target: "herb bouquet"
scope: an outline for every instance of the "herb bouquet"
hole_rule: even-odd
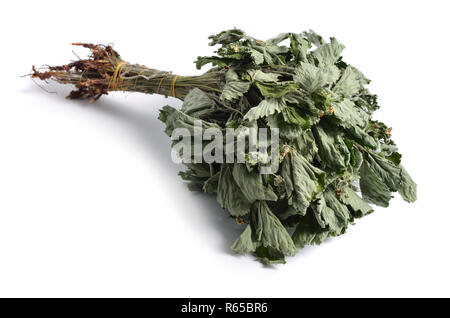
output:
[[[332,37],[329,43],[312,31],[299,34],[285,33],[266,41],[254,39],[237,28],[211,36],[211,45],[222,45],[213,57],[197,57],[197,68],[212,63],[212,68],[200,76],[180,76],[124,61],[111,46],[76,43],[90,49],[91,54],[88,59],[81,59],[63,66],[52,66],[38,70],[33,68],[32,77],[76,86],[67,98],[86,98],[93,101],[112,91],[153,93],[176,97],[184,101],[180,110],[166,105],[160,112],[160,118],[166,125],[166,133],[173,137],[175,129],[195,130],[195,123],[200,123],[200,128],[233,129],[243,132],[247,128],[270,128],[278,133],[279,143],[267,147],[276,153],[276,170],[264,174],[260,173],[267,160],[248,151],[241,162],[220,162],[184,161],[188,169],[179,175],[190,183],[190,187],[217,196],[217,201],[239,223],[245,223],[246,227],[231,247],[236,253],[252,253],[264,263],[284,263],[286,255],[294,255],[298,250],[309,244],[319,244],[328,237],[343,234],[351,222],[374,211],[368,203],[388,207],[392,192],[398,192],[406,202],[416,201],[416,185],[401,164],[401,157],[391,137],[391,128],[381,122],[372,120],[372,113],[379,108],[376,97],[364,87],[370,82],[359,70],[342,60],[341,55],[344,46]]]

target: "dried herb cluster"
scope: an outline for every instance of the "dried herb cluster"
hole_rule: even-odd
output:
[[[259,173],[261,162],[250,156],[246,163],[189,163],[181,175],[192,187],[217,196],[218,201],[238,222],[247,224],[242,234],[231,247],[238,253],[252,253],[265,263],[283,263],[285,255],[293,255],[305,245],[319,244],[327,237],[343,234],[351,222],[373,211],[369,203],[387,207],[394,191],[398,192],[408,202],[416,201],[416,185],[401,164],[401,156],[391,138],[391,129],[383,123],[371,119],[373,112],[378,109],[377,98],[364,87],[370,82],[360,71],[342,60],[341,55],[344,46],[332,37],[329,43],[313,32],[286,33],[265,41],[254,39],[237,28],[211,36],[211,45],[221,45],[215,56],[198,58],[196,64],[198,68],[210,63],[215,67],[200,76],[184,77],[124,62],[111,47],[82,44],[93,51],[89,59],[77,61],[62,67],[51,67],[44,71],[34,71],[33,76],[75,85],[77,89],[68,97],[96,99],[112,90],[172,95],[185,101],[180,110],[166,105],[161,111],[160,118],[166,125],[166,134],[171,135],[174,129],[181,127],[192,129],[194,120],[201,119],[203,127],[235,128],[246,127],[270,127],[279,129],[281,145],[279,151],[280,166],[276,173],[267,175]]]

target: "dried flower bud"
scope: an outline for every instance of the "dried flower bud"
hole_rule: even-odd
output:
[[[283,145],[282,151],[282,155],[281,155],[283,159],[289,152],[290,154],[291,149],[292,148],[288,145]]]

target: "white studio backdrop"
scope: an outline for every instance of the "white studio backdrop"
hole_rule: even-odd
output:
[[[0,21],[2,32],[0,126],[0,296],[70,297],[191,297],[450,296],[450,279],[448,183],[449,97],[449,1],[229,1],[87,1],[65,2],[60,1],[16,2],[5,4]],[[227,216],[212,197],[189,191],[176,173],[183,168],[170,160],[170,141],[157,118],[159,109],[166,104],[180,106],[179,100],[157,96],[113,93],[93,104],[63,99],[70,89],[56,85],[46,85],[47,93],[28,78],[19,77],[30,72],[31,65],[63,64],[74,58],[70,42],[113,43],[124,59],[183,75],[200,73],[193,63],[197,56],[210,54],[215,49],[207,45],[209,35],[235,26],[262,40],[284,32],[300,32],[311,28],[326,37],[334,36],[346,46],[344,59],[362,70],[372,82],[368,89],[379,95],[380,108],[375,117],[393,127],[393,136],[403,156],[403,163],[418,185],[418,202],[409,205],[397,197],[386,210],[377,206],[375,213],[360,220],[343,236],[327,240],[322,246],[307,247],[284,265],[265,267],[250,256],[235,256],[228,248],[243,229]],[[85,55],[84,49],[75,48],[76,54]]]

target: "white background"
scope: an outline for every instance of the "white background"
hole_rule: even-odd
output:
[[[414,296],[450,296],[449,209],[449,77],[449,1],[156,1],[78,1],[37,1],[4,3],[1,14],[0,121],[0,296],[207,297]],[[283,32],[300,32],[311,28],[326,37],[333,36],[346,45],[344,59],[359,68],[372,80],[371,91],[379,95],[380,108],[375,117],[394,127],[393,134],[403,156],[404,164],[418,184],[418,202],[406,204],[397,195],[388,209],[376,207],[375,213],[357,222],[344,236],[331,239],[322,245],[304,249],[284,265],[266,268],[250,256],[235,256],[228,248],[243,229],[227,216],[212,197],[190,192],[176,173],[183,167],[171,163],[169,140],[157,118],[158,110],[165,105],[181,105],[176,99],[136,94],[110,94],[94,104],[64,100],[68,88],[52,85],[45,88],[58,94],[46,93],[29,79],[18,77],[29,72],[32,64],[63,64],[75,58],[70,42],[113,43],[124,59],[182,75],[198,74],[193,62],[197,56],[213,53],[206,36],[231,27],[238,27],[257,38],[265,39]],[[78,55],[86,54],[83,49],[75,48]]]

